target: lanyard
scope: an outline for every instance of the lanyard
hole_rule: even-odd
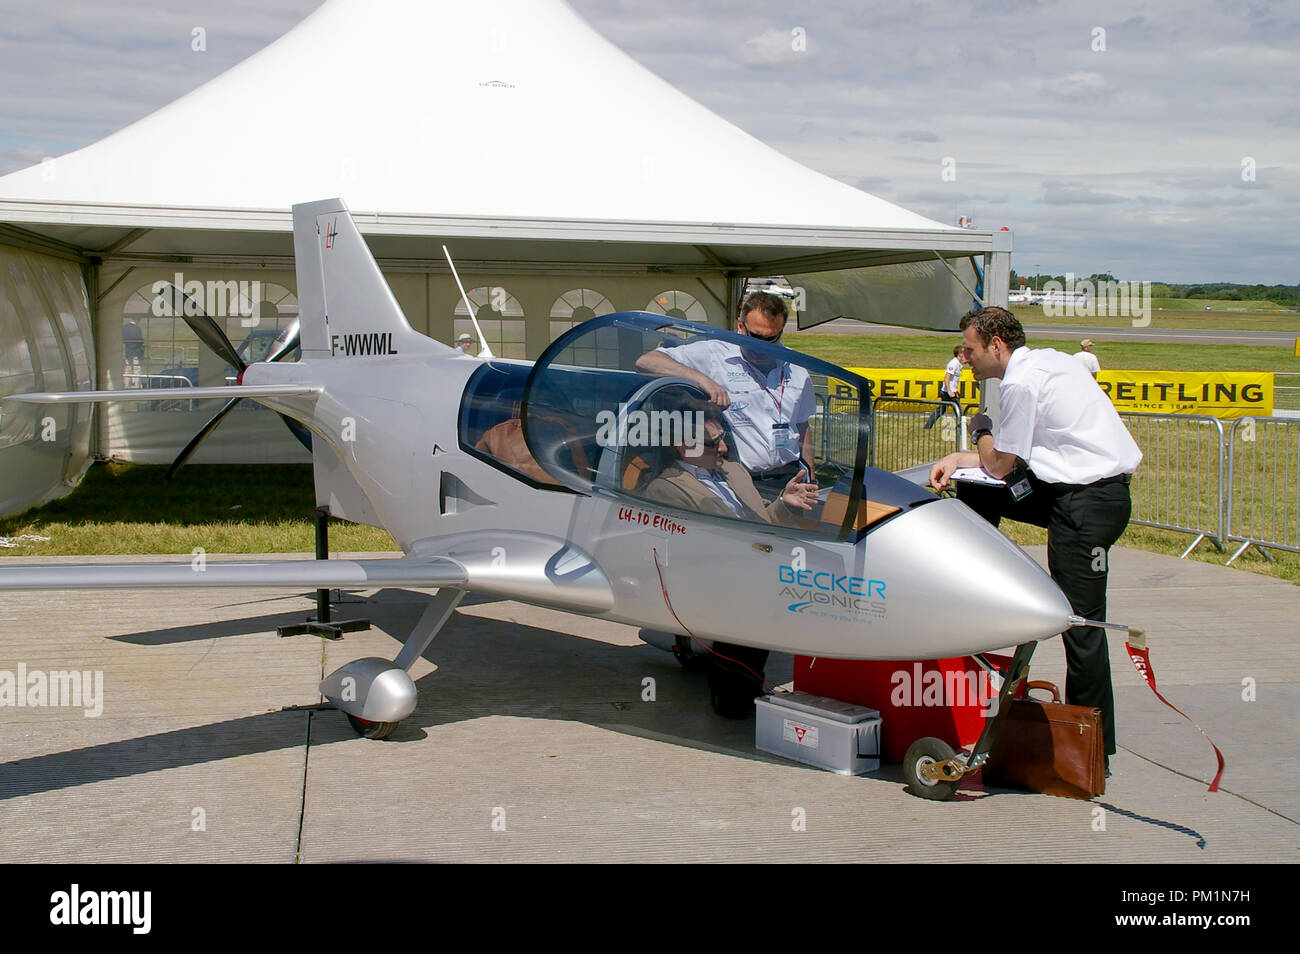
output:
[[[782,408],[784,391],[789,377],[789,362],[782,362],[782,375],[780,392],[776,395],[767,387],[763,378],[756,368],[746,359],[742,355],[741,359],[749,375],[773,401],[779,418]]]

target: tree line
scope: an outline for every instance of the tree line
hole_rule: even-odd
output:
[[[1179,284],[1158,282],[1152,282],[1152,298],[1252,301],[1269,301],[1292,306],[1300,306],[1300,285],[1276,285],[1223,283]],[[1020,275],[1012,269],[1010,286],[1013,290],[1023,286],[1042,289],[1052,280],[1065,286],[1067,278],[1063,275]],[[1088,280],[1095,287],[1098,282],[1116,281],[1115,277],[1107,273],[1095,273],[1087,276],[1075,276],[1075,282]]]

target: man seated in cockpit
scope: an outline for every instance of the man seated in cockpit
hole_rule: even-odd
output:
[[[695,433],[695,441],[676,444],[670,452],[677,457],[643,491],[648,498],[689,511],[773,523],[798,524],[800,512],[812,510],[818,502],[817,484],[804,482],[802,471],[789,481],[778,499],[768,502],[760,496],[747,470],[742,465],[726,460],[727,440],[720,409],[715,405],[693,398],[672,403],[703,423],[703,434]],[[708,659],[708,681],[712,706],[717,713],[728,718],[747,718],[754,714],[754,698],[763,692],[765,667],[769,653],[763,649],[715,641]]]
[[[777,499],[767,502],[758,492],[747,470],[739,464],[726,459],[729,449],[721,412],[717,406],[701,400],[688,399],[678,402],[682,411],[703,422],[703,434],[696,433],[694,442],[685,442],[686,428],[682,432],[683,441],[672,448],[674,459],[645,489],[644,494],[653,500],[693,512],[767,522],[798,525],[801,511],[812,511],[819,501],[817,484],[804,481],[804,472],[800,471],[788,482]]]

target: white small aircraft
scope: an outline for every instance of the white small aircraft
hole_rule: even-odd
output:
[[[238,399],[254,399],[310,430],[317,495],[335,517],[385,528],[404,551],[398,559],[214,563],[14,567],[0,568],[0,590],[220,586],[295,588],[437,587],[429,605],[394,659],[358,658],[322,680],[319,691],[365,736],[381,739],[415,710],[417,689],[407,672],[469,590],[639,626],[676,637],[832,658],[917,660],[970,655],[1019,645],[1003,695],[1018,688],[1035,644],[1082,622],[1043,569],[970,509],[884,471],[867,467],[869,385],[852,372],[753,338],[648,313],[622,312],[587,321],[558,338],[536,362],[469,356],[412,330],[342,201],[334,198],[293,207],[301,360],[283,361],[300,342],[288,334],[266,361],[245,365],[214,321],[191,321],[205,342],[240,370],[237,385],[188,389],[186,399],[223,398],[229,403],[178,458],[177,467]],[[635,360],[650,349],[702,339],[723,341],[769,360],[803,366],[817,387],[811,469],[819,486],[812,509],[782,522],[719,515],[665,503],[650,491],[653,478],[674,456],[718,435],[690,434],[691,414],[705,394],[687,379],[641,373]],[[972,753],[955,753],[940,740],[919,740],[904,766],[913,790],[930,799],[950,796],[962,774],[981,766],[1000,720],[994,718]],[[46,403],[172,399],[171,390],[15,394],[6,400]],[[978,573],[942,572],[932,558],[938,552],[959,552]]]

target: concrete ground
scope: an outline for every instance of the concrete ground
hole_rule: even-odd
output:
[[[626,861],[875,861],[1292,862],[1300,860],[1300,800],[1295,787],[1295,715],[1300,696],[1300,588],[1273,578],[1131,550],[1116,550],[1112,561],[1110,618],[1146,628],[1160,690],[1208,731],[1228,759],[1221,791],[1206,792],[1216,761],[1195,728],[1157,701],[1128,662],[1120,633],[1111,638],[1120,745],[1106,793],[1091,802],[965,787],[952,802],[927,802],[905,792],[897,765],[863,778],[837,776],[755,751],[752,722],[729,722],[712,715],[702,675],[682,671],[669,655],[640,643],[631,627],[470,595],[414,670],[421,706],[386,742],[358,739],[340,712],[318,708],[317,680],[353,657],[393,656],[421,610],[423,593],[393,589],[363,594],[335,608],[337,617],[367,616],[376,628],[331,644],[306,636],[279,639],[274,626],[308,617],[315,608],[308,595],[220,590],[0,594],[0,672],[80,669],[103,673],[102,714],[56,707],[0,706],[0,862]],[[1055,640],[1039,647],[1032,676],[1063,682],[1063,653]],[[790,679],[791,660],[783,656],[768,667],[777,682]]]

